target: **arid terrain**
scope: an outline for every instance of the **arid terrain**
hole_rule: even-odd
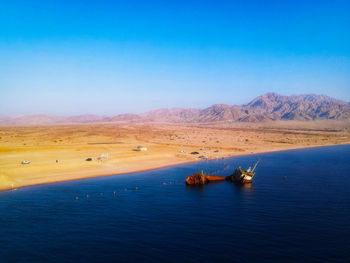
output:
[[[181,108],[166,108],[153,110],[139,114],[123,114],[112,116],[102,116],[91,114],[72,116],[34,115],[28,115],[10,116],[0,115],[0,125],[42,125],[65,124],[96,123],[135,122],[139,123],[152,122],[157,122],[198,124],[224,122],[235,123],[239,122],[252,123],[271,121],[301,121],[350,120],[350,104],[324,95],[307,94],[301,95],[285,96],[275,93],[267,93],[257,97],[248,103],[241,105],[236,105],[216,104],[203,109]]]
[[[317,146],[350,143],[350,121],[297,122],[293,121],[249,123],[207,123],[192,125],[187,124],[145,123],[112,123],[36,126],[0,126],[0,190],[13,189],[24,186],[85,178],[138,171],[188,162],[232,156]],[[146,151],[135,151],[138,146],[148,147]],[[29,164],[21,164],[22,161],[29,161]],[[200,154],[190,154],[196,151]],[[92,161],[85,160],[92,157]]]

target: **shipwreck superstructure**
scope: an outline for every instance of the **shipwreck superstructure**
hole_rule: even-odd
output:
[[[252,183],[252,180],[255,175],[255,170],[257,166],[260,161],[260,159],[259,159],[254,166],[252,170],[250,166],[247,170],[245,170],[240,167],[236,168],[236,169],[232,175],[226,177],[227,180],[238,183],[244,183],[242,184],[248,183]]]

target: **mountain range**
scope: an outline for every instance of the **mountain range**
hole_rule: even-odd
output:
[[[350,104],[324,95],[307,94],[303,95],[284,96],[276,93],[267,93],[256,98],[247,104],[241,105],[236,105],[216,104],[204,109],[190,109],[178,108],[153,110],[140,114],[123,114],[109,117],[94,115],[84,115],[64,117],[45,115],[4,116],[0,116],[0,124],[14,125],[33,125],[46,124],[69,123],[85,123],[108,122],[133,122],[137,121],[150,122],[198,123],[223,122],[254,122],[284,120],[291,120],[306,121],[330,119],[337,120],[341,120],[350,119]]]

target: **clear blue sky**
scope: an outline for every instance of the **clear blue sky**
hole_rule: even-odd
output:
[[[91,113],[109,115],[131,112],[137,113],[156,108],[171,107],[188,107],[201,108],[217,103],[242,104],[263,93],[276,92],[286,95],[305,93],[324,94],[350,102],[350,1],[283,1],[164,1],[92,1],[84,0],[6,1],[0,0],[0,114],[45,114],[68,115]]]

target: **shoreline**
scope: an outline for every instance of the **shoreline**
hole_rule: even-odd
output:
[[[0,189],[0,192],[15,191],[21,188],[36,186],[50,184],[82,180],[86,179],[103,177],[110,176],[125,175],[160,169],[168,167],[180,165],[185,164],[202,162],[214,160],[219,159],[225,159],[235,157],[253,155],[269,153],[281,152],[293,150],[298,150],[316,148],[334,146],[350,145],[350,142],[338,144],[314,145],[302,146],[288,147],[283,149],[265,150],[254,152],[248,153],[230,154],[226,156],[214,158],[210,158],[206,160],[191,160],[173,161],[169,160],[167,164],[147,167],[149,168],[136,169],[124,172],[120,172],[101,174],[95,174],[87,175],[80,177],[79,176],[74,178],[58,180],[23,185],[15,187],[11,187]]]

